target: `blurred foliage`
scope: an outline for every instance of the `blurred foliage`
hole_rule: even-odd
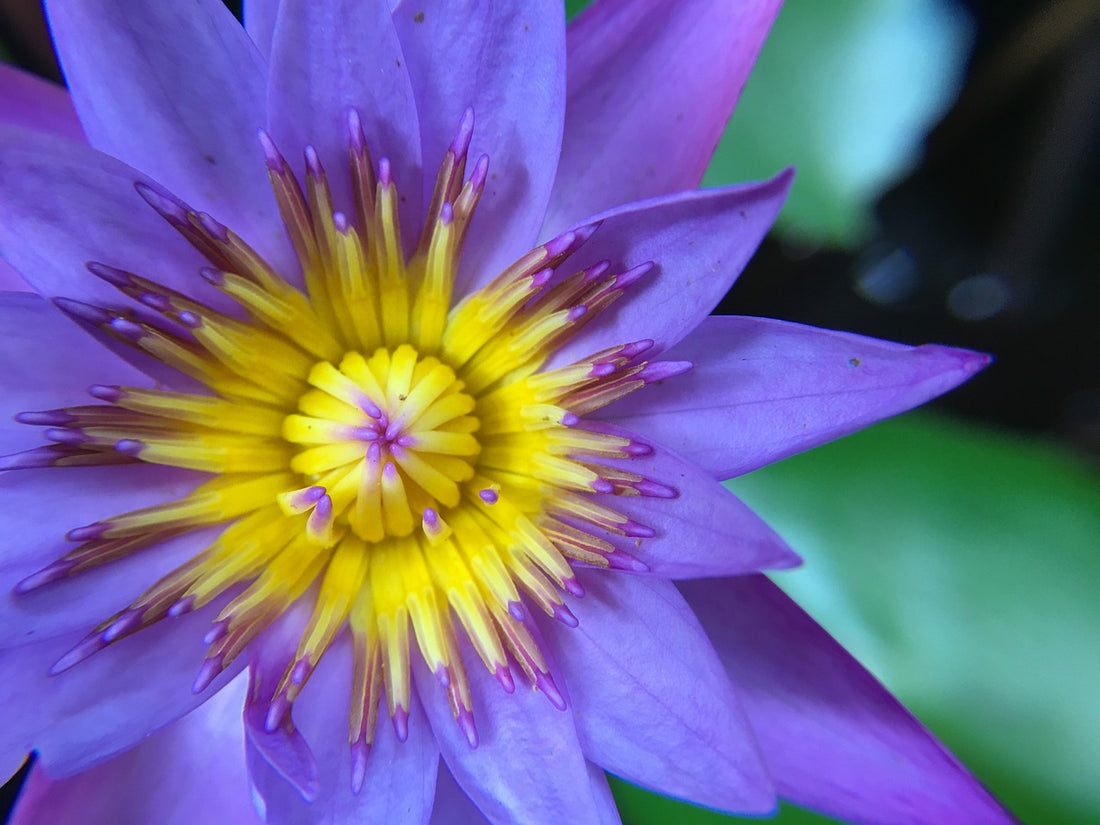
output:
[[[720,145],[704,183],[710,185],[768,177],[784,166],[795,165],[799,173],[778,226],[802,241],[850,246],[865,238],[871,223],[871,207],[884,189],[918,162],[923,138],[957,94],[971,38],[969,19],[950,0],[786,0]]]

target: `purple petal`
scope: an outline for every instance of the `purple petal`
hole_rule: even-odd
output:
[[[648,3],[625,0],[599,0],[568,26],[568,94],[562,156],[544,232],[553,234],[565,229],[582,217],[624,203],[697,187],[780,5],[780,0],[708,0],[692,3]]]
[[[393,15],[406,56],[417,99],[428,193],[434,181],[434,169],[453,139],[466,107],[474,107],[475,123],[470,151],[471,163],[483,154],[489,155],[489,177],[467,239],[457,288],[457,295],[485,283],[533,246],[547,206],[559,155],[565,100],[565,50],[564,13],[560,0],[537,0],[522,4],[468,0],[404,0]]]
[[[638,280],[610,310],[566,344],[551,360],[550,366],[564,365],[605,348],[643,339],[654,339],[653,357],[676,343],[701,322],[729,290],[770,227],[789,190],[792,174],[787,170],[769,181],[686,193],[623,206],[594,219],[603,222],[590,240],[567,263],[571,273],[605,260],[624,270],[652,260],[658,266]]]
[[[622,550],[643,562],[655,576],[674,579],[738,574],[798,566],[801,560],[776,533],[748,507],[713,478],[658,443],[643,442],[652,448],[652,454],[623,460],[599,459],[603,463],[643,476],[663,488],[660,496],[600,496],[605,504],[633,520],[655,531],[655,536],[641,539],[613,536],[605,536]],[[590,423],[586,428],[640,441],[633,433],[607,424]]]
[[[762,576],[684,582],[678,585],[704,626],[737,687],[780,796],[799,804],[848,821],[869,821],[889,825],[1009,823],[1014,820],[937,740],[834,640],[775,585]]]
[[[201,696],[193,694],[190,687],[207,651],[201,637],[225,601],[221,599],[186,616],[168,619],[105,648],[58,676],[47,675],[51,666],[81,639],[83,633],[60,637],[41,643],[0,651],[0,702],[5,709],[5,725],[0,731],[0,754],[37,750],[44,770],[52,777],[70,776],[136,745],[150,733],[188,713],[230,681],[242,667],[240,661],[228,667]]]
[[[10,266],[7,262],[0,258],[0,291],[7,291],[24,292],[32,290],[30,286],[14,268]]]
[[[199,297],[217,299],[217,293],[197,275],[205,260],[135,192],[134,182],[149,180],[130,167],[85,145],[15,127],[0,126],[0,177],[4,182],[4,197],[0,199],[0,252],[42,295],[69,297],[110,306],[128,303],[117,290],[85,270],[86,262],[97,261],[151,277],[165,285]]]
[[[608,821],[607,796],[592,784],[570,712],[558,711],[541,692],[523,688],[524,678],[518,668],[512,669],[517,688],[514,694],[506,694],[473,653],[465,657],[473,701],[472,710],[480,740],[476,749],[471,749],[435,679],[418,655],[414,657],[414,674],[417,689],[446,765],[459,785],[490,822],[521,822],[533,825],[563,823],[602,823]]]
[[[18,423],[11,417],[18,412],[56,409],[61,407],[94,403],[87,390],[92,383],[112,383],[133,386],[149,386],[149,379],[117,358],[107,349],[92,342],[86,334],[50,304],[36,295],[0,295],[0,338],[6,343],[0,350],[0,391],[4,400],[0,408],[0,456],[47,444],[38,427]]]
[[[312,0],[282,0],[273,39],[268,94],[271,135],[300,172],[305,170],[300,155],[307,144],[314,146],[326,171],[337,209],[350,214],[353,205],[348,170],[348,108],[357,109],[373,160],[388,158],[401,200],[400,209],[401,226],[406,237],[415,243],[421,219],[421,157],[416,105],[406,63],[386,0],[336,0],[322,4]],[[442,153],[451,138],[434,149]]]
[[[52,34],[79,116],[92,145],[149,175],[198,210],[205,211],[226,223],[278,268],[288,266],[293,256],[270,188],[256,134],[266,123],[266,68],[261,54],[221,0],[133,4],[124,0],[51,0],[47,4]]]
[[[280,5],[280,0],[243,0],[242,5],[242,16],[245,29],[259,51],[265,58],[270,56],[278,10]]]
[[[288,823],[373,822],[427,823],[431,813],[439,753],[417,699],[412,699],[407,742],[398,742],[384,708],[380,714],[372,749],[367,758],[367,767],[362,789],[355,795],[351,789],[351,760],[348,742],[349,699],[352,682],[351,640],[345,635],[328,650],[292,708],[294,723],[316,761],[317,777],[314,801],[308,804],[286,780],[260,765],[249,762],[256,793],[271,825]],[[291,634],[284,638],[296,645],[298,639]],[[294,652],[291,646],[281,664]],[[283,674],[281,665],[276,676]]]
[[[192,825],[196,822],[251,822],[255,820],[241,753],[240,709],[245,693],[244,679],[237,679],[196,710],[141,742],[135,748],[68,779],[50,779],[40,765],[35,767],[26,781],[10,820],[11,825],[33,825],[46,822],[103,825],[143,821],[171,825]]]
[[[5,64],[0,64],[0,122],[18,125],[83,143],[86,139],[68,93],[65,88]]]
[[[989,363],[988,355],[935,345],[916,347],[773,320],[745,317],[710,317],[666,357],[693,361],[693,372],[660,385],[654,384],[598,414],[660,441],[721,479],[739,475],[841,436],[914,407],[957,386]]]
[[[473,802],[459,786],[445,765],[440,765],[436,787],[435,802],[429,825],[489,825],[489,821],[481,813]]]
[[[711,807],[746,814],[765,814],[776,810],[775,794],[734,687],[694,615],[671,583],[623,574],[596,574],[585,577],[586,595],[570,604],[580,623],[574,630],[549,621],[542,624],[546,637],[567,678],[579,736],[587,757],[608,771],[660,793]]]

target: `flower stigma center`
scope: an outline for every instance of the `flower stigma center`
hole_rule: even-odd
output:
[[[120,291],[118,308],[60,298],[54,302],[83,326],[185,375],[205,391],[102,385],[89,388],[97,404],[18,414],[21,423],[43,426],[49,445],[0,459],[2,469],[158,464],[204,474],[195,490],[177,499],[101,519],[68,531],[72,549],[16,586],[25,593],[209,527],[220,530],[212,541],[197,538],[194,555],[98,626],[52,667],[58,675],[109,645],[164,619],[209,607],[215,618],[203,641],[210,647],[192,689],[201,693],[295,604],[309,609],[291,646],[251,668],[250,702],[265,704],[264,726],[270,733],[291,725],[289,710],[335,639],[350,636],[353,662],[348,742],[353,752],[353,787],[359,787],[383,702],[399,740],[408,735],[413,645],[437,681],[472,748],[478,742],[466,665],[479,662],[511,693],[518,673],[560,709],[566,706],[541,650],[529,607],[571,627],[577,623],[564,598],[584,595],[574,567],[647,569],[630,551],[656,533],[620,512],[616,496],[676,497],[676,490],[635,471],[629,462],[653,454],[653,446],[584,417],[643,387],[686,371],[690,363],[644,361],[653,341],[627,342],[547,370],[548,357],[625,294],[653,265],[616,268],[610,260],[572,271],[567,261],[599,227],[582,226],[540,244],[483,286],[453,300],[460,254],[489,170],[485,155],[466,173],[474,113],[468,109],[442,162],[419,241],[410,253],[402,244],[396,187],[388,160],[371,161],[359,116],[349,112],[347,143],[353,205],[348,213],[336,208],[318,154],[307,146],[300,178],[266,134],[259,134],[271,184],[301,269],[302,287],[278,273],[232,230],[149,183],[134,184],[144,201],[206,258],[207,301],[105,263],[88,262],[88,271]]]

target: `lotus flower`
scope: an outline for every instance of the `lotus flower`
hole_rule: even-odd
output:
[[[17,822],[381,822],[618,822],[604,771],[669,795],[733,813],[769,814],[780,797],[845,818],[879,822],[1004,822],[1008,816],[952,756],[761,572],[799,562],[784,542],[719,483],[911,407],[968,379],[987,358],[942,346],[912,347],[758,318],[706,316],[733,283],[779,210],[791,177],[699,192],[694,190],[779,4],[771,0],[688,3],[600,0],[567,28],[560,2],[290,0],[247,3],[243,29],[218,1],[57,0],[46,5],[70,93],[5,68],[0,86],[0,247],[12,271],[40,294],[4,293],[1,308],[4,397],[15,419],[3,425],[3,757],[11,774],[31,750],[38,758],[14,815]]]

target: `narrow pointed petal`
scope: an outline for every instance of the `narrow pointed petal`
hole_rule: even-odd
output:
[[[559,0],[543,0],[522,4],[472,0],[404,0],[393,14],[408,62],[418,105],[425,163],[429,168],[438,163],[467,107],[474,108],[475,124],[470,151],[471,163],[485,153],[489,158],[489,177],[466,242],[457,286],[458,295],[484,284],[533,246],[548,202],[559,155],[565,104],[565,47],[564,12]]]
[[[5,710],[5,724],[0,733],[0,758],[11,752],[37,751],[44,770],[54,778],[67,776],[83,771],[141,742],[150,733],[190,712],[232,679],[241,668],[236,663],[222,673],[202,695],[192,693],[190,685],[204,658],[203,633],[225,601],[218,601],[185,616],[161,622],[105,648],[65,672],[51,677],[48,669],[81,639],[82,633],[58,637],[42,643],[0,651],[0,702]]]
[[[630,537],[607,536],[617,547],[645,564],[652,575],[672,579],[744,574],[765,569],[782,569],[797,566],[801,560],[763,520],[711,476],[658,443],[641,441],[631,432],[610,425],[592,423],[586,428],[627,438],[652,448],[650,454],[624,460],[600,459],[602,463],[642,476],[663,488],[660,502],[649,496],[602,496],[608,505],[634,521],[652,529],[657,535],[639,540]]]
[[[690,581],[678,585],[700,620],[735,683],[781,797],[844,820],[899,825],[930,823],[988,825],[1014,821],[963,766],[849,654],[775,585],[762,576]]]
[[[266,58],[270,57],[271,49],[280,0],[243,0],[242,5],[242,16],[245,29],[260,53]]]
[[[739,475],[847,434],[917,406],[961,384],[989,363],[989,357],[980,353],[934,345],[916,347],[774,320],[746,317],[710,317],[666,357],[693,361],[693,371],[607,408],[598,414],[668,445],[688,459],[721,479]]]
[[[173,825],[191,825],[195,822],[252,822],[254,817],[241,752],[240,708],[245,694],[244,679],[237,679],[196,710],[141,742],[136,747],[82,773],[63,779],[52,779],[37,765],[28,777],[12,814],[11,825],[33,825],[46,822],[103,825],[142,821]]]
[[[557,234],[585,216],[618,204],[693,188],[699,183],[778,9],[781,0],[707,0],[697,3],[642,3],[625,0],[599,0],[570,24],[568,31],[568,94],[562,156],[545,229],[547,235]]]
[[[130,167],[85,145],[11,126],[0,126],[0,177],[4,182],[4,196],[0,200],[0,253],[45,297],[63,296],[110,306],[127,303],[115,288],[88,273],[84,265],[90,261],[110,261],[113,266],[136,272],[155,273],[159,282],[179,291],[219,301],[216,292],[197,275],[205,260],[141,199],[134,187],[136,181],[150,182],[145,176]]]
[[[775,793],[733,685],[694,615],[671,583],[631,575],[599,573],[585,577],[586,596],[570,604],[580,623],[575,630],[544,621],[543,628],[554,655],[566,672],[579,735],[586,756],[609,772],[667,795],[730,812],[764,814],[775,811]]]
[[[390,160],[393,177],[401,196],[400,219],[407,240],[414,240],[421,220],[421,153],[416,104],[407,66],[386,0],[341,0],[323,4],[310,0],[281,0],[272,44],[268,98],[271,135],[302,173],[301,154],[306,145],[314,146],[326,171],[337,209],[350,215],[353,206],[347,169],[348,157],[348,111],[352,106],[358,111],[370,153],[376,162],[383,157]],[[435,145],[446,146],[450,138]]]
[[[473,698],[473,713],[480,739],[477,749],[471,749],[435,679],[418,656],[414,672],[417,689],[446,765],[462,789],[491,823],[523,822],[532,825],[606,823],[606,797],[593,788],[570,711],[558,711],[538,690],[518,689],[509,696],[472,654],[466,657]],[[523,675],[517,669],[512,673],[517,685],[523,684]]]
[[[36,295],[0,295],[0,336],[6,343],[0,350],[0,392],[4,401],[0,408],[0,456],[46,444],[40,428],[15,422],[13,415],[22,411],[45,410],[92,403],[88,390],[89,385],[105,381],[132,386],[148,386],[149,379],[94,342],[51,304]]]
[[[231,223],[238,234],[276,265],[289,261],[291,256],[256,140],[257,130],[266,124],[266,70],[263,57],[221,0],[135,4],[124,0],[52,0],[46,4],[57,51],[88,139],[93,146],[144,172],[197,209]]]
[[[14,124],[66,138],[78,142],[85,142],[85,136],[69,95],[65,88],[6,64],[0,64],[0,122]]]
[[[627,296],[558,351],[551,361],[552,366],[567,364],[596,351],[628,341],[654,339],[653,356],[673,346],[701,322],[728,291],[771,226],[785,198],[793,176],[787,170],[769,181],[686,193],[627,205],[591,219],[601,222],[593,237],[569,261],[570,273],[606,260],[624,269],[653,261],[658,265],[630,287]]]

